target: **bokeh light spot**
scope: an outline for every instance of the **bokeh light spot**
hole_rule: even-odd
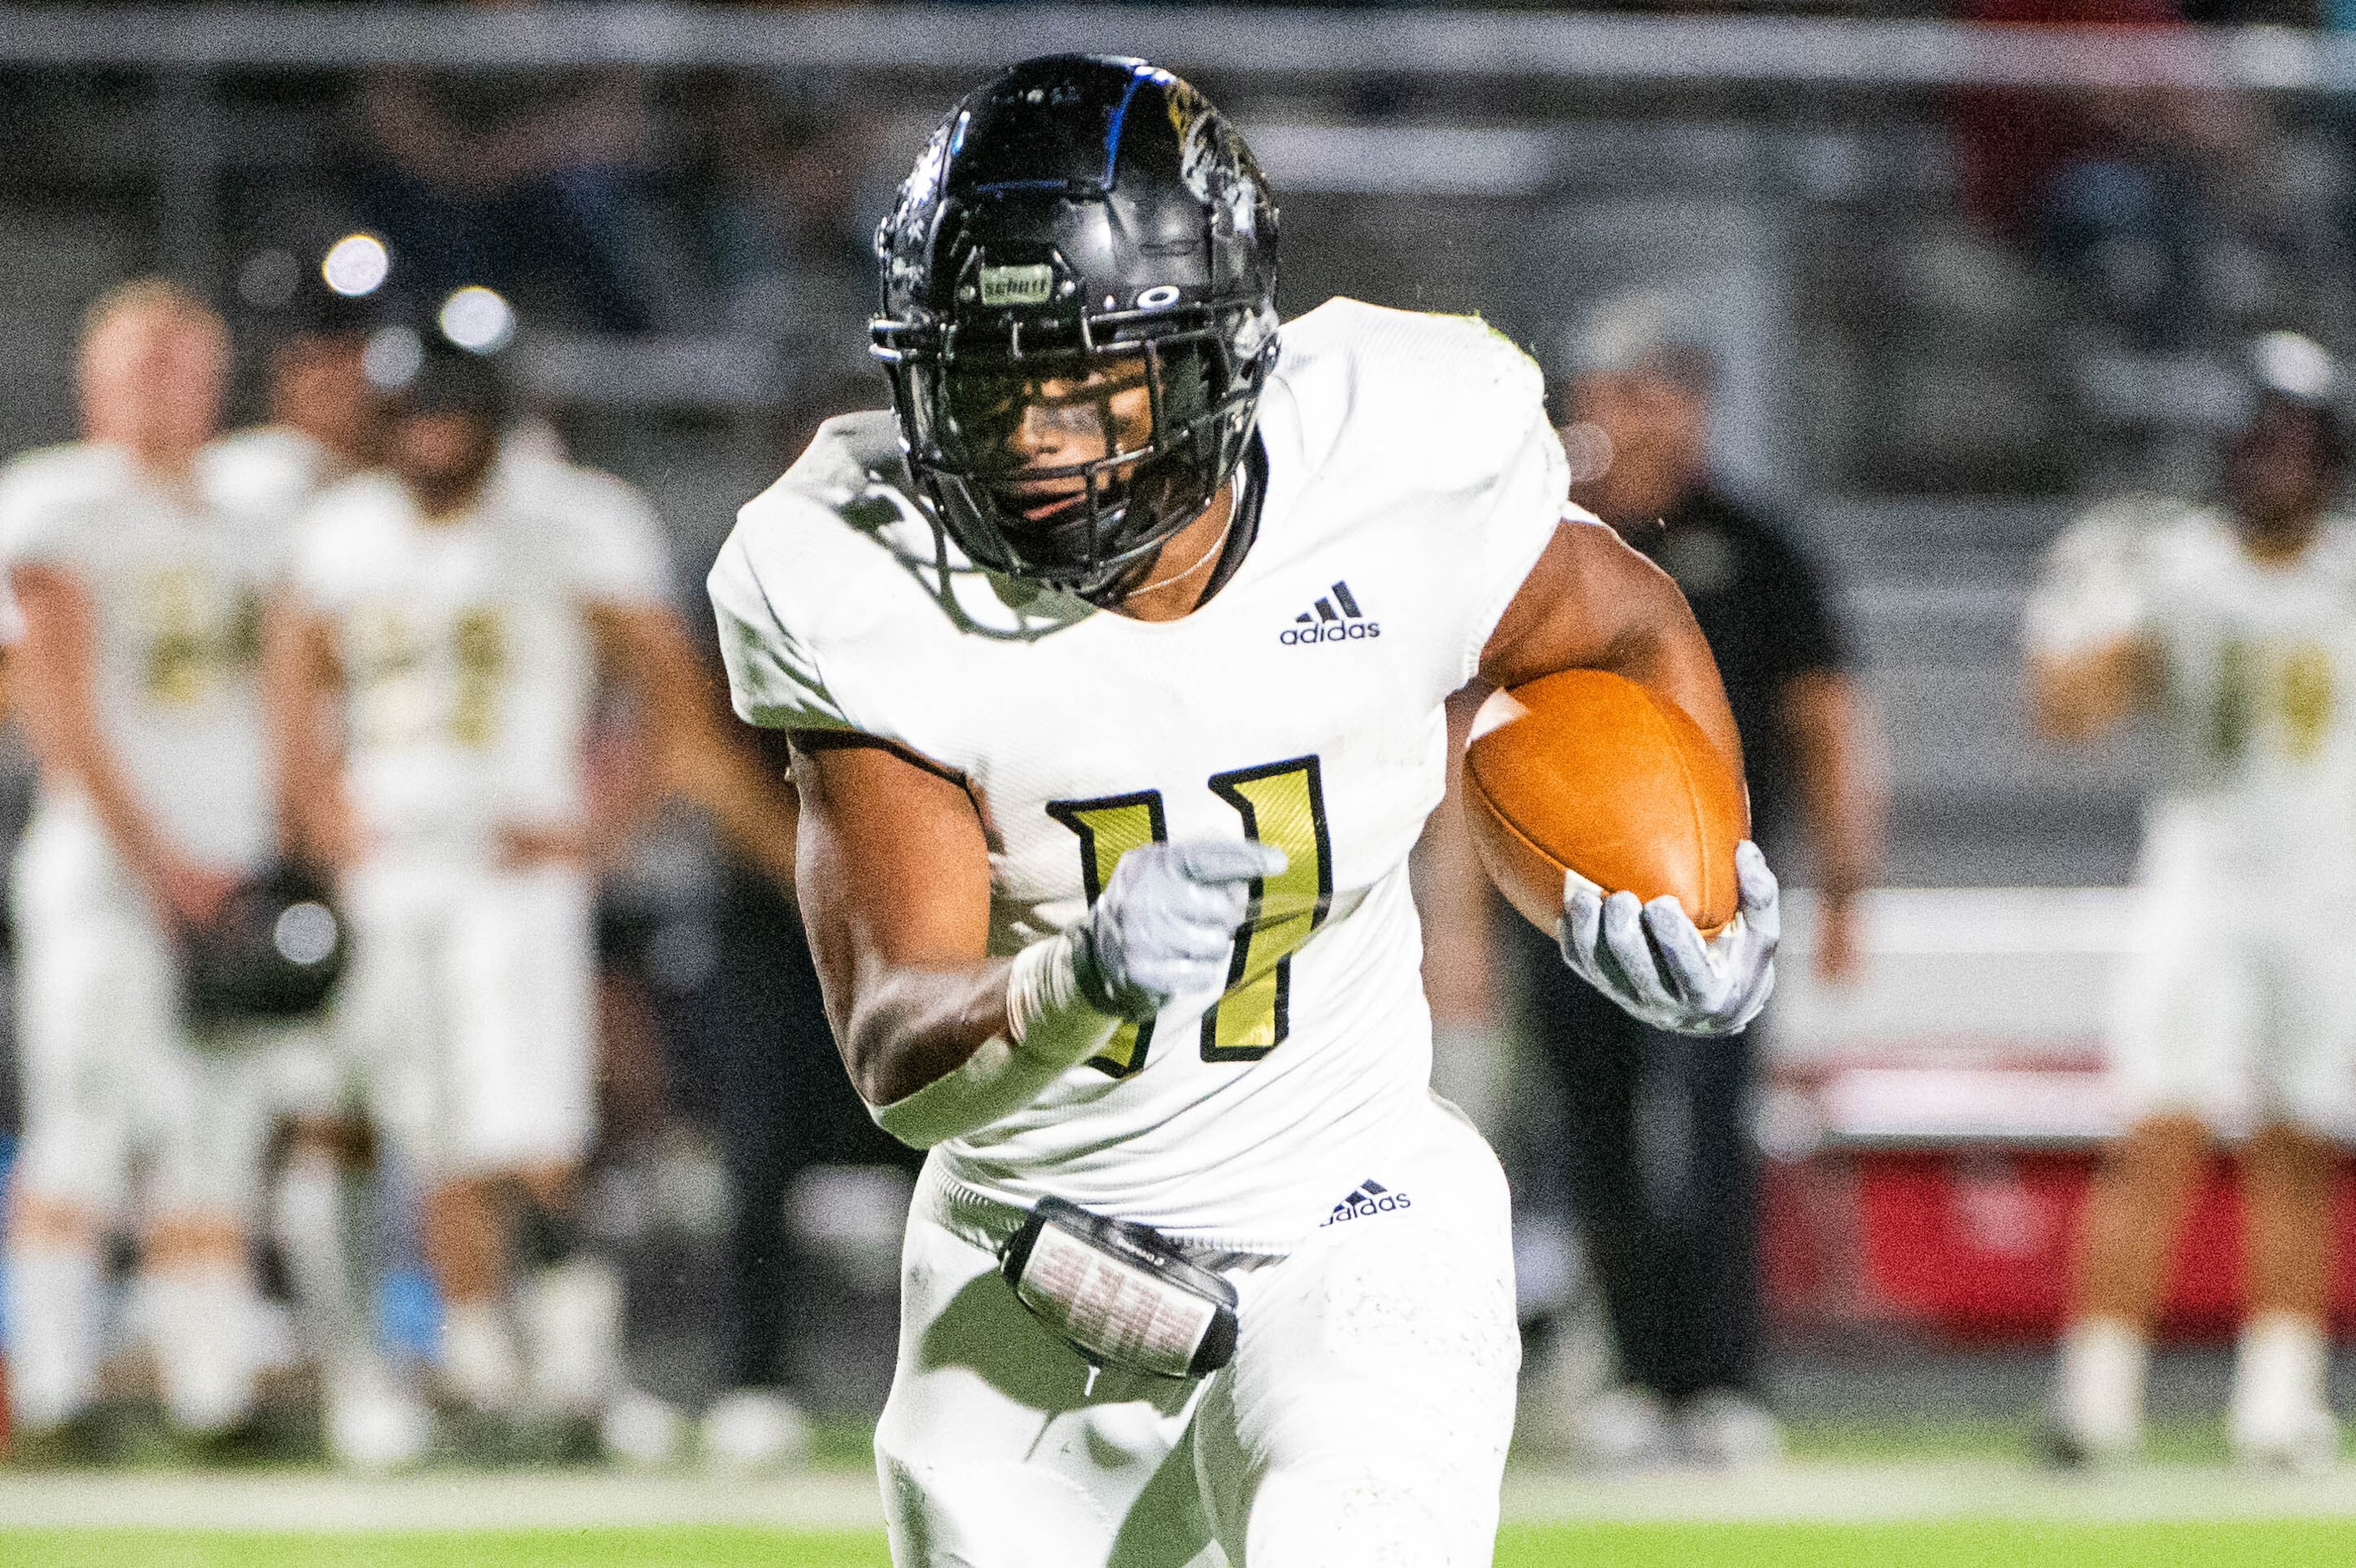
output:
[[[501,295],[487,287],[471,285],[455,290],[444,303],[437,319],[443,334],[454,344],[476,354],[490,354],[504,346],[513,335],[516,324],[514,311]]]
[[[380,328],[369,337],[363,353],[362,371],[369,383],[381,392],[391,393],[404,390],[415,378],[423,363],[423,349],[418,334],[410,328],[396,326]]]
[[[383,242],[374,235],[362,232],[346,236],[331,246],[321,262],[321,274],[327,286],[340,295],[354,297],[370,294],[383,284],[390,272],[390,255]]]

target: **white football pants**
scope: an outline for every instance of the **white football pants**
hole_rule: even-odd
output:
[[[347,877],[344,893],[354,930],[354,958],[337,1005],[337,1027],[367,1081],[371,1116],[400,1154],[431,1179],[474,1176],[581,1160],[594,1133],[596,1046],[592,885],[584,872],[558,865],[519,870],[395,860],[389,855]]]
[[[2129,1122],[2169,1112],[2191,1114],[2228,1136],[2270,1122],[2287,1122],[2328,1138],[2345,1134],[2356,1120],[2356,950],[2342,934],[2356,906],[2345,897],[2297,897],[2222,874],[2216,849],[2164,815],[2155,815],[2145,848],[2136,951],[2117,973],[2105,1046],[2113,1093]]]
[[[145,1216],[204,1213],[251,1226],[257,1217],[261,1169],[275,1119],[291,1102],[295,1067],[318,1051],[317,1032],[306,1025],[256,1024],[225,1026],[198,1037],[181,1016],[177,949],[144,896],[123,873],[94,874],[82,863],[91,856],[61,831],[29,836],[16,871],[14,896],[18,934],[16,1003],[26,1133],[16,1178],[30,1195],[76,1207],[104,1223],[131,1219],[136,1170]]]
[[[1454,1111],[1437,1101],[1413,1118],[1378,1180],[1392,1205],[1350,1204],[1286,1258],[1238,1260],[1225,1271],[1239,1291],[1240,1339],[1234,1362],[1201,1383],[1183,1384],[1107,1370],[1091,1386],[1086,1361],[1024,1311],[999,1274],[990,1236],[952,1217],[930,1168],[911,1213],[904,1256],[902,1337],[894,1385],[875,1439],[894,1560],[898,1568],[1173,1568],[1226,1561],[1236,1568],[1472,1568],[1491,1563],[1519,1359],[1506,1187],[1493,1154]]]

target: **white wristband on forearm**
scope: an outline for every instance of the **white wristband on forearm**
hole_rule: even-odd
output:
[[[1029,945],[1015,956],[1008,977],[1007,1031],[989,1039],[958,1068],[898,1101],[870,1111],[878,1126],[905,1144],[922,1149],[985,1126],[1032,1103],[1060,1074],[1098,1053],[1122,1022],[1098,1010],[1083,996],[1076,973],[1082,936],[1067,931]]]

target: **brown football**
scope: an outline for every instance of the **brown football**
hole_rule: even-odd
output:
[[[1750,830],[1746,790],[1692,718],[1622,677],[1598,671],[1559,672],[1490,696],[1475,716],[1463,769],[1465,807],[1475,843],[1488,874],[1516,909],[1548,932],[1559,923],[1565,870],[1576,870],[1609,893],[1627,889],[1645,900],[1674,894],[1706,936],[1730,920],[1738,908],[1734,853]]]

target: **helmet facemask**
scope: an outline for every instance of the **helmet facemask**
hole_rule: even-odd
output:
[[[890,369],[911,467],[933,501],[947,532],[979,566],[1060,588],[1098,604],[1116,602],[1150,566],[1162,542],[1194,521],[1214,499],[1244,447],[1265,371],[1265,356],[1236,364],[1228,333],[1208,324],[1130,342],[1013,354],[903,349]]]

